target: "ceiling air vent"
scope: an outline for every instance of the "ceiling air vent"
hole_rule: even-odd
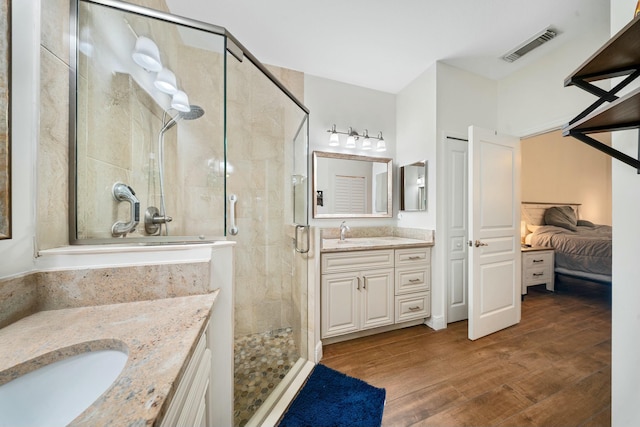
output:
[[[552,28],[547,28],[526,41],[510,52],[505,55],[501,58],[508,62],[513,62],[529,52],[556,37],[557,32],[551,29]]]

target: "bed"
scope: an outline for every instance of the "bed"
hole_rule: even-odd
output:
[[[535,203],[523,202],[521,207],[523,243],[534,246],[554,247],[555,261],[554,269],[555,273],[606,283],[611,283],[612,228],[608,225],[595,224],[580,217],[580,204],[570,203]]]

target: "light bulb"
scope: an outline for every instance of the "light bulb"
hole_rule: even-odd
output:
[[[159,50],[156,44],[150,39],[141,35],[137,39],[132,57],[135,62],[144,69],[153,72],[158,72],[162,70],[162,63],[161,63]]]
[[[157,75],[154,84],[156,88],[165,93],[172,95],[178,91],[176,79],[175,75],[172,71],[167,68],[163,68]]]
[[[364,137],[362,144],[362,150],[371,150],[372,148],[371,140],[370,139],[368,134],[368,130],[365,129],[363,135],[363,139]]]
[[[376,147],[376,151],[381,152],[386,151],[386,143],[384,139],[383,140],[382,132],[379,132],[378,137],[377,136],[378,140]]]
[[[187,94],[182,91],[178,91],[173,95],[171,103],[171,107],[178,111],[183,112],[190,112],[191,110]]]

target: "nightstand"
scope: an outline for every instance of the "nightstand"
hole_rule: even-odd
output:
[[[554,291],[555,280],[554,267],[554,248],[548,247],[521,247],[522,265],[522,295],[527,294],[527,287],[534,285],[545,284],[547,290]]]

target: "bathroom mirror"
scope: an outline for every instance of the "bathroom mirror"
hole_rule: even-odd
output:
[[[313,218],[348,218],[391,217],[393,208],[392,201],[392,159],[315,151],[313,155]]]
[[[400,211],[427,211],[427,161],[421,161],[400,167]]]

